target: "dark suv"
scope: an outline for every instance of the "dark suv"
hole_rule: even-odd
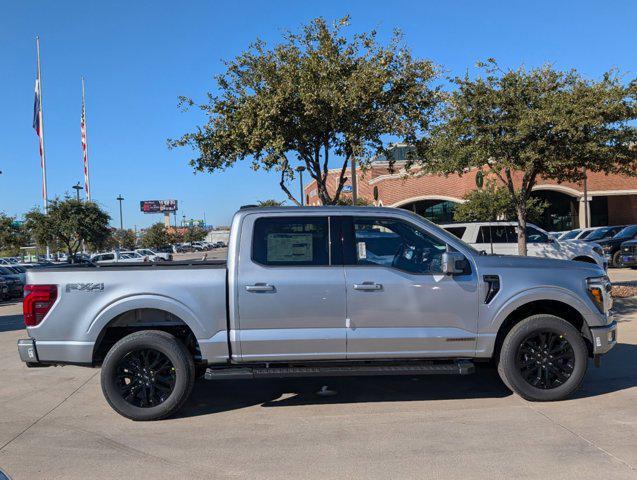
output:
[[[620,253],[620,261],[622,266],[626,267],[637,268],[637,240],[631,240],[625,242],[621,244]]]
[[[609,239],[601,240],[596,242],[603,248],[604,255],[608,262],[609,266],[618,267],[622,266],[620,248],[622,243],[630,240],[637,239],[637,225],[628,225],[613,237]]]

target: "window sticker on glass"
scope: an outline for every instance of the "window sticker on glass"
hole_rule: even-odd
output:
[[[364,242],[358,242],[357,245],[357,256],[359,260],[365,259],[367,258],[366,243]]]
[[[273,233],[267,235],[267,262],[308,262],[312,261],[313,245],[313,238],[311,233]]]

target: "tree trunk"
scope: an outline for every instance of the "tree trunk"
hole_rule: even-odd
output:
[[[526,256],[527,254],[526,226],[527,225],[526,212],[526,208],[525,203],[516,205],[516,209],[518,221],[518,254],[522,256]]]

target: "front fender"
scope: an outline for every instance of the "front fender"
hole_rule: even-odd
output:
[[[537,301],[557,301],[571,306],[581,314],[588,326],[600,324],[600,314],[594,311],[581,298],[566,288],[539,286],[517,293],[506,299],[501,301],[498,309],[489,324],[489,331],[495,333],[510,314],[517,309],[526,304]]]

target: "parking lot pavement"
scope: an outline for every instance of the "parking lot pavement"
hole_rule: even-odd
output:
[[[14,342],[23,335],[19,303],[0,306],[0,467],[15,479],[207,478],[292,479],[484,478],[637,479],[637,309],[631,308],[620,318],[619,343],[596,370],[591,364],[582,387],[574,398],[563,402],[529,403],[510,393],[502,385],[493,369],[482,367],[471,377],[384,377],[267,381],[238,381],[198,382],[189,402],[178,417],[159,422],[137,423],[121,418],[110,409],[101,395],[98,370],[75,367],[28,369],[19,361]],[[315,393],[325,384],[338,393],[333,396],[320,396]]]

